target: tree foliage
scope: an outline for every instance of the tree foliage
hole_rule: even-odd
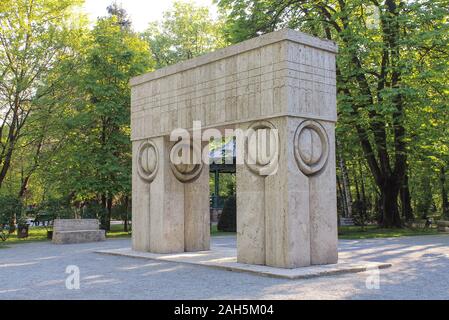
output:
[[[152,64],[147,45],[124,22],[121,16],[111,15],[98,20],[85,44],[86,51],[81,57],[80,68],[70,82],[76,85],[77,103],[72,105],[63,120],[67,140],[63,150],[59,154],[56,166],[53,167],[54,180],[61,181],[61,187],[67,193],[72,193],[79,199],[88,199],[97,198],[106,209],[111,210],[113,198],[122,194],[129,195],[131,188],[130,174],[131,170],[130,123],[130,94],[129,81],[131,77],[141,74],[151,69]]]
[[[264,33],[287,27],[336,41],[340,49],[337,60],[338,121],[337,130],[337,177],[338,207],[342,215],[352,215],[359,221],[376,220],[387,227],[401,226],[405,220],[433,215],[449,218],[449,210],[447,174],[449,170],[448,41],[449,0],[416,0],[408,1],[386,0],[330,0],[314,1],[292,0],[217,0],[220,16],[213,18],[208,8],[197,6],[190,2],[176,2],[161,21],[151,23],[142,35],[133,31],[132,22],[126,11],[114,2],[107,8],[108,16],[99,18],[91,28],[86,18],[76,12],[82,0],[3,0],[0,4],[0,195],[28,205],[40,202],[42,208],[51,203],[74,212],[79,217],[94,216],[100,218],[107,229],[114,205],[128,215],[131,187],[130,102],[129,79],[134,76],[197,56]],[[15,215],[6,222],[14,225]]]
[[[447,0],[432,1],[409,1],[405,2],[393,0],[377,1],[358,0],[298,1],[283,0],[277,1],[221,0],[218,5],[227,13],[227,37],[234,42],[285,27],[289,27],[338,42],[340,49],[337,62],[339,127],[337,133],[343,155],[349,162],[353,162],[354,146],[352,142],[356,139],[379,195],[380,222],[386,227],[402,226],[397,198],[401,199],[403,213],[406,218],[411,218],[411,210],[408,178],[410,167],[411,148],[416,146],[412,140],[419,134],[416,130],[427,120],[418,117],[427,111],[440,119],[432,119],[432,127],[438,126],[439,122],[447,124],[447,114],[448,23],[449,4]],[[448,133],[440,126],[432,135],[427,129],[419,148],[430,148],[432,155],[446,167],[444,140]]]
[[[5,0],[0,3],[0,188],[4,181],[13,161],[13,157],[27,133],[25,127],[27,122],[35,112],[41,111],[42,105],[35,102],[50,94],[52,86],[57,85],[57,81],[43,89],[42,82],[56,65],[62,60],[70,56],[71,41],[78,34],[78,28],[74,21],[75,16],[72,9],[81,2],[70,0],[41,0],[29,1],[21,0],[15,1]],[[37,141],[42,138],[38,134]]]
[[[149,27],[143,34],[144,39],[149,43],[152,55],[156,63],[157,68],[173,64],[180,61],[186,60],[222,47],[226,44],[222,31],[224,26],[222,20],[215,20],[212,18],[208,7],[203,7],[197,6],[190,2],[184,2],[178,1],[174,2],[172,10],[165,12],[163,20],[150,23]]]

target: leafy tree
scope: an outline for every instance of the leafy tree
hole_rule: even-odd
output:
[[[76,198],[84,200],[98,199],[104,209],[107,209],[108,215],[103,215],[102,225],[108,230],[114,197],[127,196],[131,190],[131,155],[130,132],[130,94],[129,81],[131,77],[141,74],[151,69],[152,63],[147,44],[143,41],[121,20],[125,14],[120,10],[120,17],[113,15],[99,19],[85,45],[86,50],[82,58],[82,65],[71,81],[76,85],[76,94],[83,98],[75,102],[62,121],[66,131],[66,141],[62,150],[58,153],[52,168],[52,180],[60,181],[65,194],[72,194]]]
[[[216,21],[212,18],[208,7],[195,6],[192,2],[186,2],[176,1],[173,5],[173,9],[164,13],[164,18],[162,21],[150,23],[149,27],[143,34],[144,39],[149,43],[153,57],[156,62],[156,68],[160,68],[181,61],[186,60],[211,51],[226,45],[222,32],[223,24],[221,20]]]
[[[235,195],[233,195],[226,199],[223,210],[218,223],[217,228],[219,231],[228,232],[236,232],[237,218],[236,219],[237,210],[236,203],[236,199]]]
[[[130,30],[132,25],[132,22],[127,13],[125,9],[119,5],[118,5],[116,1],[114,1],[111,5],[107,7],[107,11],[110,16],[112,16],[116,17],[117,21],[117,22],[122,29],[125,29]]]
[[[15,223],[16,219],[20,218],[22,211],[22,202],[17,197],[5,195],[1,195],[0,198],[0,240],[5,241],[10,233],[13,233],[15,229]]]
[[[227,34],[232,43],[284,27],[289,27],[336,41],[340,48],[337,64],[340,126],[351,127],[351,133],[356,136],[373,179],[380,193],[381,224],[385,227],[398,227],[402,226],[398,203],[399,194],[404,190],[406,196],[409,166],[410,140],[409,118],[417,107],[422,108],[423,104],[417,104],[417,97],[435,102],[435,92],[439,91],[447,102],[447,89],[442,88],[447,82],[448,26],[447,21],[449,6],[448,0],[402,2],[394,0],[377,1],[359,0],[298,1],[282,0],[254,1],[246,0],[219,0],[219,5],[227,15]],[[411,215],[410,197],[404,196],[402,206],[407,216]],[[430,64],[436,62],[440,69],[437,78],[433,69],[420,62],[424,59]],[[340,144],[344,144],[348,137],[339,133]],[[414,66],[421,66],[419,75]],[[438,60],[437,56],[444,57],[444,62]]]
[[[82,2],[75,0],[36,0],[32,1],[18,0],[3,0],[0,4],[0,189],[13,162],[13,157],[24,138],[26,125],[32,115],[40,109],[41,105],[33,102],[49,94],[49,90],[40,90],[40,85],[58,61],[69,54],[71,39],[76,38],[77,26],[74,22],[73,8]]]

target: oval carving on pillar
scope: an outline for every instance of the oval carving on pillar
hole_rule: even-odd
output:
[[[253,173],[264,176],[275,174],[278,168],[279,148],[279,138],[277,130],[271,122],[265,121],[261,121],[253,124],[249,127],[245,141],[245,162],[248,167]]]
[[[144,141],[140,146],[138,152],[137,163],[137,170],[139,175],[141,179],[147,182],[151,183],[154,179],[157,173],[159,165],[159,155],[158,150],[156,146],[153,142],[149,141]]]
[[[173,146],[170,153],[170,166],[173,173],[177,179],[181,182],[186,183],[195,181],[200,175],[203,169],[203,165],[201,155],[201,150],[198,150],[198,148],[194,147],[193,143],[185,143],[181,141]],[[197,159],[199,163],[195,163],[194,159]],[[189,152],[186,156],[185,152]]]
[[[306,175],[310,176],[318,173],[323,170],[327,162],[329,155],[329,145],[328,136],[323,126],[317,122],[312,120],[306,120],[300,124],[296,131],[294,139],[294,153],[297,164],[300,170]]]

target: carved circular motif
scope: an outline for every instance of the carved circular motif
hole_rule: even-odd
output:
[[[193,143],[183,143],[182,141],[175,144],[172,148],[170,154],[170,166],[173,173],[178,180],[184,183],[192,182],[196,180],[202,172],[203,166],[201,155],[201,150],[198,150],[198,148],[194,147]],[[188,157],[184,154],[185,152],[189,152]],[[199,163],[195,163],[194,159],[197,159]]]
[[[245,141],[245,163],[252,172],[263,176],[267,176],[275,173],[278,167],[279,147],[279,138],[275,126],[271,123],[267,121],[262,121],[253,124],[249,127]]]
[[[158,150],[156,146],[153,142],[149,141],[144,141],[140,146],[138,151],[137,166],[137,170],[139,175],[144,181],[151,182],[153,181],[157,173],[159,161],[159,155]]]
[[[297,164],[300,170],[306,175],[313,175],[319,173],[325,166],[327,162],[329,154],[329,145],[328,136],[322,125],[315,121],[307,120],[300,124],[296,131],[294,139],[294,153]]]

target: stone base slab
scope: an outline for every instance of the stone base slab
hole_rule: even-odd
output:
[[[97,242],[106,240],[105,234],[105,230],[78,230],[76,231],[63,231],[53,232],[52,242],[55,244],[71,244],[82,243]]]
[[[342,261],[336,264],[305,267],[292,269],[277,268],[265,266],[237,263],[236,250],[232,248],[224,248],[215,248],[211,251],[204,251],[192,253],[166,254],[157,254],[145,252],[138,252],[128,248],[95,251],[96,253],[144,259],[190,264],[221,269],[238,272],[242,272],[277,278],[294,279],[305,279],[324,276],[328,276],[340,274],[364,272],[368,269],[376,268],[383,269],[391,267],[391,264],[385,263],[358,261]]]

